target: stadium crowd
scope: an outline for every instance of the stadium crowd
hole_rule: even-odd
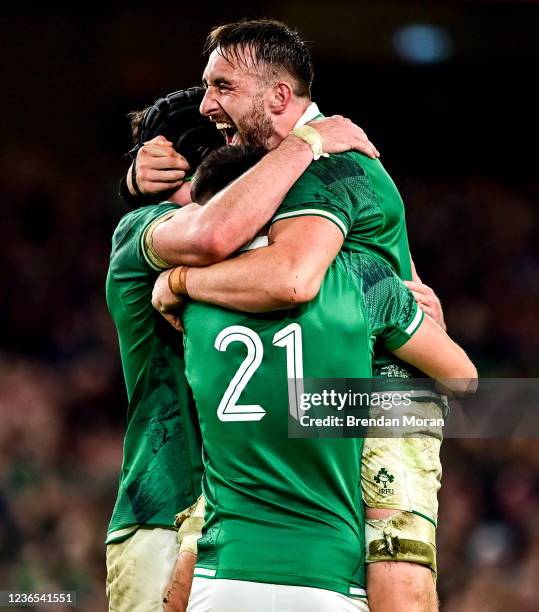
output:
[[[115,195],[115,178],[123,169],[100,160],[69,177],[38,156],[19,160],[13,155],[6,169],[3,188],[4,222],[0,225],[2,292],[0,299],[0,589],[53,591],[69,590],[78,592],[78,609],[92,611],[105,609],[104,574],[104,536],[116,494],[126,403],[115,333],[104,302],[104,287],[112,230],[127,207]],[[411,246],[420,277],[435,288],[444,305],[447,324],[453,336],[467,349],[483,377],[532,377],[539,363],[539,261],[533,249],[537,241],[537,184],[522,184],[499,178],[469,175],[450,179],[396,176],[406,204]],[[439,590],[444,612],[498,612],[513,607],[525,612],[535,610],[539,594],[539,441],[528,439],[448,440],[443,445],[443,480],[438,534]],[[107,181],[95,182],[96,175],[107,176]]]

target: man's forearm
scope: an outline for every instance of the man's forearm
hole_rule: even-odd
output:
[[[212,224],[217,228],[227,242],[232,241],[231,253],[239,249],[255,236],[260,229],[269,221],[292,186],[312,162],[312,151],[308,144],[294,136],[288,136],[278,147],[264,156],[260,162],[224,190],[212,197],[199,213],[201,225]]]
[[[247,312],[266,312],[290,307],[302,298],[288,280],[289,269],[285,261],[275,255],[271,246],[244,253],[232,259],[206,267],[190,269],[186,278],[186,288],[189,295],[193,300],[206,302],[230,309]]]
[[[178,215],[157,227],[153,235],[154,247],[162,259],[171,264],[207,265],[225,259],[255,237],[257,233],[272,217],[288,191],[310,164],[313,158],[311,147],[302,140],[294,136],[288,136],[279,146],[263,157],[261,161],[226,188],[211,198],[207,204],[199,209],[195,215]]]
[[[279,220],[270,231],[270,246],[253,250],[234,258],[206,268],[190,268],[185,279],[185,288],[192,299],[208,302],[231,309],[249,312],[263,312],[286,308],[310,301],[317,295],[326,271],[342,246],[343,236],[339,228],[330,221],[318,216]]]
[[[188,295],[194,300],[210,303],[230,309],[248,312],[263,312],[287,308],[310,301],[317,295],[326,272],[342,246],[343,234],[337,225],[323,217],[313,216],[301,216],[295,218],[279,220],[271,228],[269,246],[252,250],[226,261],[206,267],[181,266],[162,273],[157,279],[152,296],[152,303],[157,310],[166,316],[175,327],[177,322],[172,320],[184,295]]]

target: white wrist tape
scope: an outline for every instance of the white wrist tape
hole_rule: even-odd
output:
[[[315,128],[305,125],[294,129],[291,133],[292,134],[306,142],[310,146],[313,153],[313,159],[317,160],[323,157],[329,157],[329,154],[323,151],[323,141],[319,132]]]

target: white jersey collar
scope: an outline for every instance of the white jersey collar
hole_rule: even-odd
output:
[[[295,129],[302,126],[311,121],[320,114],[320,112],[316,103],[312,102],[307,108],[295,125],[294,128]]]

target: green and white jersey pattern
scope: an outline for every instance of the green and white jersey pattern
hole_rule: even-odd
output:
[[[182,339],[151,306],[152,289],[158,273],[149,261],[145,252],[143,238],[145,231],[152,222],[178,209],[174,204],[163,203],[134,210],[123,217],[114,233],[106,289],[107,304],[118,333],[121,357],[128,398],[127,426],[124,443],[124,453],[117,500],[109,526],[107,543],[121,541],[133,533],[141,525],[173,528],[175,514],[193,503],[199,494],[202,470],[200,434],[190,391],[185,377]]]
[[[335,223],[345,236],[342,251],[369,253],[376,254],[391,266],[403,280],[412,280],[411,261],[406,228],[404,204],[395,184],[379,160],[373,160],[356,152],[349,152],[318,159],[312,163],[291,189],[273,218],[273,222],[300,216],[321,216]],[[376,352],[375,370],[379,376],[424,376],[388,354],[380,344]],[[322,116],[313,102],[299,121],[298,125]]]
[[[312,302],[290,310],[256,315],[234,312],[208,304],[189,302],[184,311],[186,373],[196,401],[204,444],[205,475],[202,488],[207,502],[204,532],[198,544],[199,557],[194,575],[325,588],[349,595],[364,596],[364,521],[359,484],[362,439],[288,439],[289,398],[288,378],[370,378],[373,336],[383,336],[392,349],[406,341],[421,322],[412,296],[388,265],[375,258],[362,267],[356,260],[361,254],[341,253],[330,266],[319,293]],[[365,310],[375,284],[380,307],[372,317]],[[374,273],[374,266],[383,267],[383,272]]]
[[[312,163],[293,186],[277,211],[272,222],[300,216],[321,216],[335,223],[344,236],[343,250],[376,254],[393,267],[401,279],[411,280],[411,264],[405,219],[404,204],[395,184],[378,159],[374,160],[356,152],[347,152],[318,159]],[[311,118],[307,111],[305,115],[306,122]],[[313,103],[312,108],[317,112],[317,107]]]

